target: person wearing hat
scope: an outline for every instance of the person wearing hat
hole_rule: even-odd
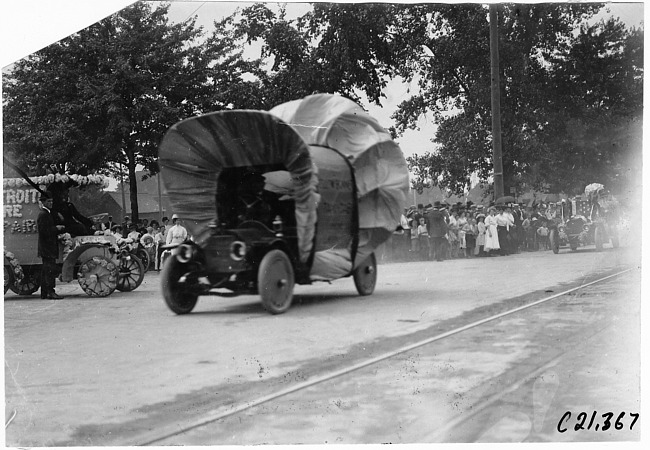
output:
[[[117,239],[122,239],[123,237],[123,230],[121,225],[117,224],[111,228],[111,232],[113,236]]]
[[[58,270],[56,264],[56,260],[59,253],[58,238],[58,234],[65,230],[65,225],[56,225],[53,210],[54,199],[52,193],[48,191],[41,194],[40,199],[42,207],[37,218],[38,244],[37,255],[42,259],[41,282],[41,299],[63,299],[63,297],[55,293],[56,277]]]
[[[476,222],[477,233],[475,247],[474,252],[474,256],[485,256],[484,246],[485,248],[486,237],[485,214],[481,213],[478,213],[475,218]]]
[[[400,218],[400,226],[404,232],[400,239],[401,244],[399,253],[401,258],[406,259],[408,255],[410,248],[411,228],[408,217],[409,212],[409,208],[404,208],[404,211]]]
[[[484,222],[486,229],[484,250],[488,256],[492,256],[496,253],[493,252],[500,250],[500,243],[497,229],[497,225],[496,208],[492,206],[488,208],[488,214],[485,218]]]
[[[446,211],[443,207],[440,201],[435,201],[432,209],[428,215],[429,229],[429,234],[432,246],[432,258],[438,261],[443,261],[446,250],[447,241],[446,236],[448,231],[448,227],[446,217]]]
[[[123,231],[125,231],[129,230],[131,224],[131,220],[129,216],[124,216],[121,226]]]
[[[131,223],[128,230],[127,239],[131,240],[131,242],[136,243],[138,242],[141,235],[140,231],[139,231],[137,226],[135,223]]]
[[[520,209],[520,205],[514,202],[510,211],[511,216],[513,217],[514,225],[513,235],[514,239],[513,252],[515,253],[519,253],[520,249],[525,243],[525,232],[523,228],[522,224],[524,220],[524,212]]]
[[[108,216],[108,220],[105,224],[105,228],[108,230],[112,230],[115,225],[117,225],[117,223],[113,221],[113,217],[110,215]]]
[[[90,235],[94,233],[94,222],[81,214],[70,200],[69,195],[69,190],[70,186],[78,186],[78,183],[71,180],[65,184],[55,183],[51,186],[53,198],[53,204],[52,209],[56,224],[64,225],[66,230],[72,237],[79,236]]]
[[[511,254],[511,243],[510,230],[513,224],[511,217],[507,211],[507,207],[503,206],[496,217],[497,223],[497,230],[500,247],[500,252],[501,256],[506,256]]]
[[[187,230],[181,225],[179,217],[177,214],[172,214],[172,226],[167,233],[166,242],[167,245],[180,244],[186,241],[188,237]]]

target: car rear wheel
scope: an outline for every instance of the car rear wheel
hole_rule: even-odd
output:
[[[610,231],[611,237],[611,241],[613,249],[614,248],[618,248],[620,245],[619,237],[618,234],[618,230],[614,229],[613,231]]]
[[[558,234],[556,230],[551,230],[549,234],[549,239],[551,247],[551,248],[554,254],[558,254],[559,252],[559,239]]]
[[[282,250],[275,249],[270,251],[263,257],[258,270],[258,291],[261,298],[262,304],[266,310],[272,314],[278,314],[286,312],[290,308],[293,297],[293,289],[295,284],[293,267],[289,258]]]
[[[377,275],[376,258],[373,252],[363,263],[354,270],[353,275],[355,286],[359,294],[363,296],[370,295],[373,293],[376,285]]]
[[[594,231],[594,240],[595,246],[597,251],[601,251],[603,250],[604,238],[604,233],[603,229],[599,226],[597,226]]]
[[[189,264],[179,262],[177,258],[172,256],[168,259],[163,267],[161,274],[161,285],[164,299],[167,306],[175,313],[179,315],[190,313],[196,305],[198,300],[198,294],[196,290],[193,290],[191,284],[186,282],[187,278],[187,274],[193,270],[193,266]]]

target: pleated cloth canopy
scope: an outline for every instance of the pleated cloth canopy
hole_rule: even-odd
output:
[[[210,225],[218,222],[216,203],[217,186],[220,173],[226,168],[266,166],[281,166],[290,173],[292,182],[292,197],[295,202],[295,211],[300,257],[303,262],[307,260],[311,252],[313,243],[318,197],[316,191],[317,177],[313,169],[308,147],[295,130],[276,117],[266,112],[237,110],[212,113],[188,119],[175,124],[168,130],[159,147],[159,162],[163,183],[174,209],[199,246],[210,234]]]
[[[409,185],[409,173],[402,151],[382,126],[356,103],[341,96],[328,94],[319,94],[279,105],[269,112],[291,125],[308,145],[333,148],[343,154],[354,168],[357,192],[360,236],[353,263],[353,268],[360,264],[383,242],[388,239],[399,224],[401,212],[407,201]],[[339,252],[320,252],[316,257],[312,269],[312,275],[320,275],[324,278],[336,278],[347,265],[343,259],[352,257],[352,252],[346,255]],[[332,267],[340,268],[337,272]]]

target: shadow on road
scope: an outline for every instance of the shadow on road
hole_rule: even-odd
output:
[[[362,298],[354,291],[349,293],[337,293],[327,294],[317,293],[311,294],[307,293],[295,294],[292,303],[291,309],[285,314],[289,314],[292,310],[309,308],[319,306],[324,304],[333,305],[344,302],[351,302],[358,301]],[[208,311],[196,311],[191,313],[191,315],[210,315],[233,314],[253,314],[257,313],[265,315],[269,314],[262,305],[258,296],[241,296],[242,303]],[[393,296],[388,293],[379,293],[379,292],[365,298],[371,298],[375,301],[393,301]],[[206,296],[199,297],[199,301],[214,301],[218,303],[219,299],[213,300],[215,296],[206,295]]]

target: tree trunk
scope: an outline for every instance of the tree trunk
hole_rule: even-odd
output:
[[[132,222],[137,224],[139,220],[139,215],[137,189],[136,168],[135,155],[133,151],[127,151],[127,155],[128,161],[127,161],[129,181],[130,195],[131,210],[132,218],[131,216]]]

